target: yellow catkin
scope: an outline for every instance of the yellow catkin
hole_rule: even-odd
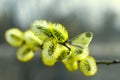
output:
[[[16,28],[12,28],[8,30],[7,30],[5,34],[5,38],[8,43],[12,46],[17,47],[21,46],[24,40],[24,35],[22,31]]]
[[[27,45],[23,45],[23,46],[19,48],[16,55],[18,60],[22,62],[27,62],[31,60],[34,56],[34,54],[33,50],[30,49]]]
[[[80,63],[80,69],[82,73],[86,76],[91,76],[95,75],[96,71],[97,73],[97,68],[96,61],[93,57],[89,56],[87,58],[83,59]]]
[[[31,49],[36,50],[40,48],[43,42],[36,36],[34,34],[31,30],[27,30],[26,32],[25,30],[24,36],[26,45],[28,45]]]

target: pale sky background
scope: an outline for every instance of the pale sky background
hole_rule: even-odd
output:
[[[99,31],[103,29],[101,25],[102,25],[104,16],[103,16],[106,11],[108,10],[113,12],[116,16],[114,23],[114,28],[119,31],[120,31],[120,0],[58,0],[60,1],[54,0],[0,0],[0,18],[5,12],[8,16],[9,14],[6,13],[11,10],[14,14],[14,19],[16,23],[17,24],[21,27],[28,27],[28,26],[33,20],[38,19],[44,19],[43,16],[49,15],[48,10],[53,11],[53,13],[59,16],[63,16],[61,17],[68,16],[71,12],[75,13],[78,19],[82,16],[88,24],[93,30],[97,30]],[[81,14],[80,16],[80,12],[82,12]]]

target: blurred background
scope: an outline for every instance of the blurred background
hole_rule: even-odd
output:
[[[17,27],[24,31],[30,28],[30,23],[37,19],[38,20],[46,20],[63,24],[68,30],[70,39],[79,34],[86,31],[91,32],[93,32],[94,36],[93,40],[90,45],[90,47],[91,55],[95,57],[96,59],[100,60],[104,59],[109,60],[116,59],[120,59],[120,0],[0,0],[0,80],[119,80],[120,78],[120,64],[109,65],[98,65],[98,71],[96,75],[91,77],[87,77],[82,74],[81,74],[80,70],[78,70],[74,72],[68,72],[62,63],[58,62],[54,67],[48,67],[43,64],[40,57],[41,56],[40,51],[36,52],[36,55],[33,60],[27,63],[23,63],[19,62],[16,58],[16,54],[17,48],[15,48],[7,44],[5,40],[4,35],[6,30],[15,27]]]

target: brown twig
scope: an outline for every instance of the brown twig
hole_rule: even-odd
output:
[[[116,59],[112,60],[98,60],[96,61],[98,65],[99,64],[104,64],[108,65],[113,64],[120,64],[120,60]]]

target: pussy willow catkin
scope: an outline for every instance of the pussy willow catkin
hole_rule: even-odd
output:
[[[10,45],[15,47],[19,47],[19,48],[16,55],[17,55],[18,60],[23,62],[27,62],[31,60],[34,57],[35,51],[41,48],[42,52],[42,60],[45,65],[50,66],[54,66],[57,61],[61,61],[65,66],[68,70],[69,71],[74,71],[78,69],[79,67],[77,66],[80,66],[80,69],[83,74],[87,76],[90,76],[95,75],[96,71],[97,73],[97,67],[96,62],[94,58],[90,56],[89,47],[89,45],[93,37],[93,34],[90,32],[85,32],[79,35],[72,39],[71,38],[71,42],[69,44],[68,37],[68,33],[64,26],[58,23],[46,22],[48,21],[42,20],[36,20],[32,22],[30,26],[30,30],[23,32],[20,30],[16,28],[14,28],[7,30],[5,36],[6,40]]]
[[[12,28],[12,29],[7,30],[5,34],[5,38],[8,43],[12,46],[17,47],[21,46],[24,40],[24,33],[20,30],[16,28]]]

